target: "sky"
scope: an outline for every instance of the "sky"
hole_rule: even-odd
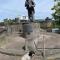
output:
[[[0,0],[0,21],[1,21],[6,18],[13,18],[21,16],[27,16],[27,11],[24,4],[25,4],[25,0]],[[54,1],[52,0],[34,0],[36,5],[35,8],[35,18],[41,19],[45,19],[47,16],[51,18],[52,16],[51,15],[53,11],[51,9],[53,6],[54,5]]]

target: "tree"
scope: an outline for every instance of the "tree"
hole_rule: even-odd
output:
[[[8,18],[4,19],[4,24],[5,26],[8,25]]]
[[[4,22],[0,22],[0,26],[4,26]]]
[[[54,5],[52,9],[52,10],[56,10],[55,11],[52,15],[55,20],[55,24],[59,26],[60,26],[60,1],[56,0],[54,0],[54,2],[58,3]]]
[[[19,18],[10,19],[6,18],[5,20],[4,18],[4,24],[6,25],[10,25],[19,24]]]

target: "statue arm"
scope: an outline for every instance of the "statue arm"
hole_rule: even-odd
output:
[[[36,5],[34,1],[33,4],[30,6],[35,7],[35,6]]]

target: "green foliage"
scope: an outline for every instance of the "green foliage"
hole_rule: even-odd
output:
[[[4,26],[4,22],[0,22],[0,26]]]
[[[12,25],[20,23],[18,22],[19,18],[11,19],[6,19],[8,18],[4,19],[4,24],[7,25]]]
[[[58,6],[60,6],[60,2],[58,2]]]
[[[60,26],[60,2],[58,2],[57,5],[53,6],[54,7],[50,10],[55,10],[55,11],[52,15],[55,20],[55,25]],[[55,0],[55,1],[56,1],[57,0]]]

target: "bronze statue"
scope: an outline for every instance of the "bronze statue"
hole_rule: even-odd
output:
[[[26,0],[25,2],[25,6],[28,12],[28,16],[29,20],[23,24],[23,32],[25,36],[25,40],[26,38],[25,42],[25,46],[22,47],[22,49],[26,50],[24,51],[29,51],[33,50],[34,52],[35,49],[33,43],[34,45],[33,40],[33,36],[31,36],[33,31],[32,27],[32,23],[29,22],[33,22],[34,18],[35,9],[34,11],[35,4],[33,0]]]
[[[34,11],[35,3],[33,0],[26,0],[25,2],[25,6],[28,12],[28,17],[31,22],[34,20],[34,16],[35,10]]]

